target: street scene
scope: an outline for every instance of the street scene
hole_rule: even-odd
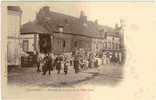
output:
[[[72,87],[86,84],[109,85],[113,86],[119,83],[123,78],[123,67],[125,62],[126,56],[124,42],[124,20],[120,19],[118,24],[114,23],[114,27],[103,25],[99,23],[98,19],[94,20],[90,20],[84,10],[79,11],[79,16],[75,16],[67,14],[61,12],[53,11],[53,6],[44,6],[39,8],[38,11],[35,11],[35,18],[24,23],[21,23],[25,16],[23,16],[26,12],[27,7],[13,6],[7,6],[7,21],[8,19],[7,27],[8,31],[7,44],[7,56],[8,84],[11,85],[23,86],[27,86],[54,87]]]

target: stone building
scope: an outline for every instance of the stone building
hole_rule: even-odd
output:
[[[38,40],[42,37],[44,36],[42,35],[49,36],[50,36],[47,31],[46,29],[45,29],[35,21],[33,22],[28,22],[28,23],[23,25],[21,28],[21,34],[22,44],[22,48],[24,52],[29,52],[40,51],[40,47],[39,43],[42,42]]]
[[[64,53],[67,52],[71,52],[78,49],[79,48],[84,48],[84,49],[89,51],[98,53],[101,52],[112,52],[110,53],[117,52],[121,52],[120,50],[121,38],[120,33],[121,27],[117,27],[113,28],[107,26],[99,25],[97,21],[97,20],[94,22],[87,20],[87,17],[82,10],[81,14],[80,12],[80,17],[75,17],[52,11],[50,11],[49,7],[44,7],[40,9],[40,11],[36,14],[36,18],[34,21],[30,22],[27,23],[22,26],[21,31],[22,36],[28,36],[28,34],[33,34],[33,38],[35,41],[31,44],[29,45],[33,45],[36,49],[32,49],[32,51],[35,50],[42,53],[48,52],[52,52],[56,54]],[[47,45],[47,47],[45,46],[46,47],[48,51],[41,50],[44,45]],[[30,38],[26,40],[30,41]],[[36,40],[34,37],[35,36],[36,36]],[[42,38],[45,37],[45,40]]]
[[[20,7],[16,6],[8,6],[7,9],[7,56],[8,66],[16,66],[20,65],[20,33],[21,19],[22,9],[21,11]]]

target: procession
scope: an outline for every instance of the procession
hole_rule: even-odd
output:
[[[108,64],[120,64],[121,57],[120,59],[118,55],[117,56],[114,54],[103,54],[99,55],[91,52],[88,52],[83,49],[80,49],[76,51],[75,52],[57,55],[52,54],[54,53],[39,54],[38,52],[34,53],[34,67],[36,67],[37,71],[38,72],[42,72],[43,75],[46,75],[47,71],[49,74],[50,75],[53,70],[57,70],[57,74],[64,73],[65,75],[68,74],[68,69],[74,69],[74,70],[76,74],[82,71],[86,70],[90,68],[97,68],[103,65]]]

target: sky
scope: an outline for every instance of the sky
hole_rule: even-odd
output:
[[[156,16],[153,12],[152,14],[151,12],[156,10],[156,4],[154,3],[144,3],[124,2],[102,2],[104,3],[98,2],[46,2],[42,3],[37,3],[31,4],[33,3],[27,3],[21,6],[22,11],[23,9],[22,20],[22,24],[26,23],[26,22],[34,20],[37,12],[44,6],[49,6],[51,11],[62,13],[73,16],[78,17],[80,16],[80,11],[84,11],[84,12],[86,15],[88,20],[90,20],[94,21],[97,19],[99,24],[115,27],[115,24],[120,22],[120,19],[123,19],[126,26],[129,27],[129,25],[133,27],[133,28],[137,28],[137,24],[143,25],[140,23],[147,22],[145,21],[149,22],[148,19],[150,19],[155,20]]]
[[[41,8],[44,6],[49,6],[51,11],[53,11],[57,12],[62,13],[73,16],[78,17],[80,16],[80,11],[84,11],[85,15],[86,15],[88,20],[96,21],[95,20],[97,19],[99,24],[106,25],[114,27],[116,23],[119,23],[120,19],[124,19],[126,17],[125,14],[126,10],[125,12],[124,7],[126,6],[122,5],[118,5],[112,4],[106,5],[98,3],[79,2],[77,3],[73,3],[75,4],[69,3],[59,3],[45,4],[38,6],[39,5],[33,6],[29,5],[21,6],[22,11],[23,9],[22,20],[22,24],[27,23],[25,22],[31,21],[35,19],[36,14],[39,10]]]
[[[33,21],[35,18],[37,12],[44,6],[49,6],[51,11],[53,11],[69,15],[77,17],[81,16],[80,15],[80,11],[84,11],[85,15],[86,15],[88,20],[90,20],[94,21],[97,19],[99,24],[108,26],[115,27],[115,24],[120,22],[120,18],[124,20],[125,28],[125,37],[128,37],[125,39],[129,39],[129,41],[134,39],[135,41],[130,42],[133,44],[135,44],[135,42],[141,42],[134,38],[144,39],[148,36],[145,35],[152,33],[155,34],[154,31],[155,30],[156,32],[156,12],[155,14],[156,8],[156,3],[154,2],[43,2],[39,2],[31,3],[33,2],[28,2],[23,4],[19,3],[18,5],[23,5],[21,6],[20,6],[23,11],[22,18],[22,24],[23,24],[29,21]],[[142,43],[140,46],[144,46]],[[135,36],[132,35],[136,34],[135,35]],[[147,34],[142,34],[145,33]],[[141,36],[142,38],[139,37]]]

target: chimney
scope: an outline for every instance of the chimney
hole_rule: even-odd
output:
[[[87,17],[83,11],[81,11],[80,14],[80,20],[82,23],[86,23],[87,21]]]
[[[47,6],[43,6],[45,7],[42,7],[36,15],[37,20],[42,23],[43,22],[45,22],[49,17],[50,12],[50,8]]]
[[[50,11],[50,10],[49,6],[45,6],[42,8],[45,13],[49,13]]]
[[[119,25],[117,24],[115,24],[115,28],[118,29],[119,27]]]
[[[98,20],[96,18],[95,23],[97,26],[98,24]]]

